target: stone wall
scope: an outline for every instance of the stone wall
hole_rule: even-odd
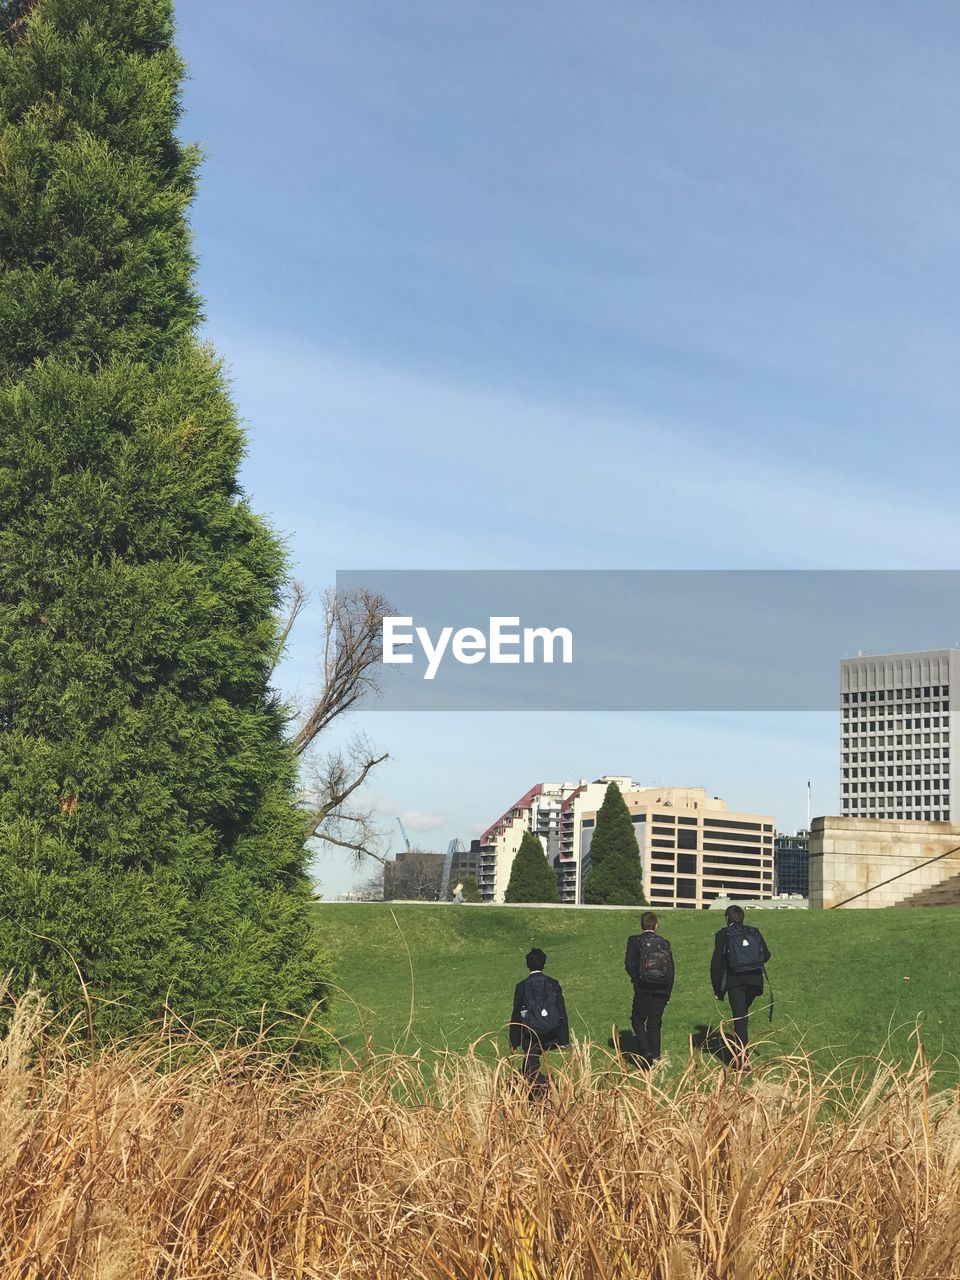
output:
[[[810,841],[810,906],[830,908],[866,890],[872,890],[849,904],[848,908],[873,908],[909,904],[910,897],[960,874],[960,826],[953,823],[828,816],[813,819]],[[950,850],[956,851],[927,866],[920,865]],[[891,877],[900,877],[887,884]]]

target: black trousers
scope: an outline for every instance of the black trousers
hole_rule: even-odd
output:
[[[522,1072],[529,1083],[531,1097],[538,1096],[545,1092],[547,1085],[547,1078],[541,1069],[542,1054],[556,1045],[554,1041],[542,1042],[536,1034],[525,1028],[521,1031],[520,1048],[524,1053]]]
[[[662,992],[636,988],[633,1001],[631,1016],[631,1024],[637,1040],[640,1054],[648,1062],[653,1062],[661,1056],[661,1030],[663,1013],[669,998]]]
[[[731,1040],[735,1059],[743,1065],[746,1059],[746,1049],[749,1042],[749,1010],[753,1002],[762,992],[756,987],[739,985],[728,988],[727,994],[734,1020]]]

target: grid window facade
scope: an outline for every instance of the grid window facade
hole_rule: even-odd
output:
[[[951,821],[957,817],[956,799],[953,794],[951,692],[957,676],[960,649],[913,654],[887,655],[846,660],[841,664],[840,809],[842,816],[935,821]]]

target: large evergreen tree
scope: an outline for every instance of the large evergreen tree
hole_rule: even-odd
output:
[[[286,740],[286,714],[268,685],[279,641],[275,613],[285,577],[283,545],[249,509],[236,480],[245,442],[217,362],[195,337],[200,315],[186,213],[194,188],[197,153],[176,139],[182,65],[173,46],[171,0],[0,0],[0,971],[11,971],[19,989],[36,980],[60,1011],[75,1008],[83,974],[105,1032],[136,1027],[165,1007],[254,1031],[264,1016],[282,1030],[324,1004],[326,968],[309,926],[303,819],[295,800],[295,761]]]
[[[556,875],[546,858],[541,840],[528,830],[523,836],[512,865],[510,879],[505,894],[505,901],[509,903],[558,903],[560,899]]]
[[[584,882],[583,897],[587,904],[632,905],[647,905],[643,890],[640,853],[628,807],[616,783],[610,782],[598,813],[590,848],[590,869]]]

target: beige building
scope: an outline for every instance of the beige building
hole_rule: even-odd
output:
[[[843,905],[844,909],[895,906],[960,905],[960,825],[944,822],[843,816],[814,818],[812,825],[810,851],[810,906],[829,908]]]
[[[653,907],[703,909],[719,896],[747,900],[769,899],[774,893],[774,818],[769,815],[729,811],[726,802],[700,788],[649,788],[624,791],[641,854],[645,894]],[[580,884],[590,870],[589,850],[596,819],[596,808],[581,815]]]

